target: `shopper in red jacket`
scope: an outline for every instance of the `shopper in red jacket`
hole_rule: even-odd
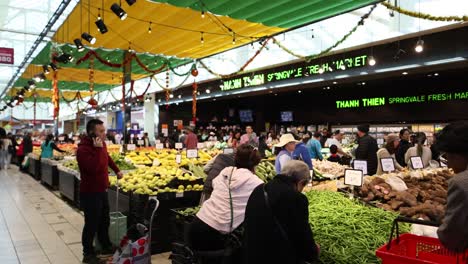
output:
[[[84,212],[85,220],[82,236],[83,254],[84,256],[83,263],[100,263],[93,246],[94,237],[97,232],[97,237],[103,249],[101,255],[113,254],[112,244],[110,241],[108,231],[110,222],[109,213],[109,203],[107,193],[107,189],[109,185],[108,172],[110,166],[120,179],[123,175],[108,154],[106,146],[104,142],[106,137],[104,123],[96,118],[88,122],[86,128],[88,135],[82,138],[77,151],[77,159],[81,177],[80,190],[80,198],[81,206]]]

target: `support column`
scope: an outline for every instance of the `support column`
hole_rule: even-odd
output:
[[[130,111],[128,106],[126,104],[125,95],[127,92],[125,88],[125,84],[129,84],[131,80],[131,73],[132,69],[131,65],[131,58],[134,54],[128,51],[125,51],[123,57],[123,61],[129,61],[123,66],[123,70],[122,85],[123,85],[122,90],[123,95],[122,96],[122,100],[123,124],[123,140],[127,139],[128,129],[127,124],[131,124],[131,115],[126,113]]]
[[[146,97],[151,99],[147,102],[146,98],[144,101],[144,132],[148,133],[148,137],[152,145],[154,145],[155,131],[155,98],[154,94],[147,94]]]

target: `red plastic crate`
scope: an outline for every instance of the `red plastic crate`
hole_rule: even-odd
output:
[[[377,249],[376,254],[378,257],[382,259],[382,264],[463,264],[468,263],[468,249],[466,252],[458,254],[450,251],[442,246],[441,242],[435,238],[419,236],[411,234],[401,234],[398,243],[396,238],[391,241],[391,246],[389,250],[387,250],[387,244]]]

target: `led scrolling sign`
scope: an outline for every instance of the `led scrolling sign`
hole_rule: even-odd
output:
[[[274,71],[240,77],[224,81],[221,87],[221,91],[227,91],[260,85],[273,82],[305,77],[322,74],[327,72],[340,71],[367,66],[367,55],[357,56],[334,60],[323,63],[321,62],[303,66],[294,65],[289,69],[278,71]]]

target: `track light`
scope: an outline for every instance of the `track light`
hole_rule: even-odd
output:
[[[98,18],[95,22],[96,26],[97,26],[98,30],[101,34],[104,34],[108,32],[107,26],[105,24],[103,20],[99,17]]]
[[[416,44],[415,49],[415,50],[417,53],[421,53],[424,49],[424,41],[421,39],[419,39]]]
[[[126,0],[127,4],[130,6],[132,6],[135,2],[136,4],[136,0]]]
[[[84,47],[80,39],[78,38],[76,39],[74,39],[74,44],[75,44],[78,51],[81,52],[84,50]]]
[[[34,81],[37,82],[42,82],[46,79],[46,75],[45,77],[44,73],[39,73],[41,74],[36,74],[33,78]]]
[[[369,56],[368,59],[368,63],[370,66],[374,66],[376,64],[376,60],[375,60],[374,56]]]
[[[95,44],[96,40],[96,38],[95,38],[91,35],[86,32],[82,33],[81,37],[91,44],[93,44],[91,45]]]
[[[64,53],[63,54],[57,57],[55,57],[55,60],[58,62],[66,64],[66,63],[71,62],[72,62],[74,58],[70,54]]]
[[[48,65],[55,71],[59,68],[55,65],[57,64],[51,63]]]
[[[127,18],[127,14],[117,3],[113,3],[115,4],[112,4],[111,9],[114,13],[115,14],[122,20],[125,20]]]
[[[27,91],[31,88],[27,85],[26,85],[22,88],[26,91]]]
[[[29,80],[28,83],[30,89],[32,89],[36,88],[36,85],[34,81],[33,80]]]
[[[205,18],[205,13],[203,9],[201,12],[201,18]]]
[[[50,70],[49,72],[48,65],[44,65],[42,66],[44,74],[49,74]]]

